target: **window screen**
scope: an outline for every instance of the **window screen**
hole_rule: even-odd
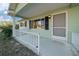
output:
[[[58,28],[53,28],[53,33],[55,36],[59,36],[63,37],[67,36],[65,34],[66,29]]]
[[[65,13],[61,13],[63,14],[54,15],[53,20],[54,18],[53,23],[53,27],[65,27],[66,26]]]

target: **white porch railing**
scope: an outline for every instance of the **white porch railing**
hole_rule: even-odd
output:
[[[36,49],[37,49],[37,53],[39,54],[40,42],[39,38],[39,34],[31,32],[24,32],[17,30],[16,31],[16,37],[20,37],[21,39],[26,41],[32,46]]]

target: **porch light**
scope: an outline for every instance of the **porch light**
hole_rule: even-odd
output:
[[[49,15],[48,17],[50,20],[51,16],[51,15]]]

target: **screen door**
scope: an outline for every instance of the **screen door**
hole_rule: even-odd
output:
[[[53,37],[56,37],[57,39],[60,38],[65,38],[66,36],[66,13],[63,13],[59,14],[53,15]]]

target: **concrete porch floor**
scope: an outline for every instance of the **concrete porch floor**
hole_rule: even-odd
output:
[[[58,41],[45,38],[41,37],[40,38],[40,55],[45,56],[73,56],[75,54],[73,54],[71,45],[62,43]],[[33,40],[31,36],[25,35],[23,35],[17,38],[17,40],[21,43],[27,47],[28,47],[35,51],[37,50],[34,48],[32,48],[33,47],[28,44],[31,40]]]
[[[47,56],[72,56],[73,54],[71,50],[71,46],[67,44],[62,43],[55,40],[54,40],[43,38],[41,39],[40,40],[40,55]]]

